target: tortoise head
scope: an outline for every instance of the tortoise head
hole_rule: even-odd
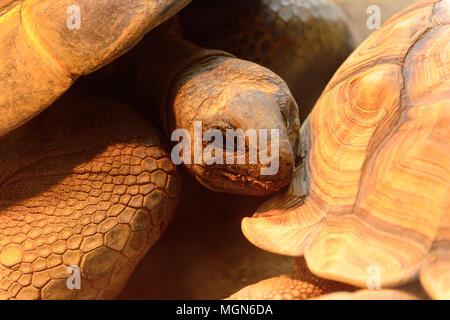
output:
[[[177,81],[173,103],[171,128],[183,128],[184,133],[176,130],[171,133],[173,141],[179,141],[182,135],[184,140],[173,148],[172,156],[183,155],[184,163],[200,183],[214,191],[252,195],[264,195],[279,190],[290,182],[295,164],[295,152],[298,141],[299,123],[297,105],[284,81],[269,70],[250,62],[218,55],[203,59],[189,67]],[[186,142],[191,142],[187,148]]]

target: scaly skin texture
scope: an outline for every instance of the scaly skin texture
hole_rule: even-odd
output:
[[[357,288],[345,284],[317,277],[312,274],[307,267],[306,262],[303,257],[295,259],[294,272],[288,275],[283,275],[269,279],[264,280],[260,282],[246,287],[232,295],[227,299],[234,300],[303,300],[318,297],[325,294],[340,291],[352,291]]]
[[[43,113],[25,125],[11,132],[0,140],[0,260],[0,299],[88,299],[113,298],[119,293],[137,264],[166,228],[178,199],[180,182],[174,167],[164,150],[160,135],[144,120],[128,107],[102,99],[81,100],[79,92],[65,96]],[[81,290],[68,290],[66,283],[68,266],[78,266],[81,270]]]
[[[300,120],[304,121],[326,84],[336,70],[353,49],[353,42],[341,10],[330,0],[230,0],[196,0],[179,13],[183,29],[183,35],[188,39],[204,47],[225,50],[242,59],[249,60],[269,68],[286,81],[300,107]]]

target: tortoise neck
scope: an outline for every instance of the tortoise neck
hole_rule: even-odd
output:
[[[170,127],[169,122],[171,105],[176,94],[177,89],[173,87],[178,78],[182,77],[185,70],[190,66],[206,58],[213,56],[225,55],[229,56],[231,55],[222,51],[204,49],[192,43],[185,40],[177,33],[164,30],[164,32],[157,32],[146,37],[136,49],[125,57],[122,68],[125,75],[122,79],[128,79],[127,92],[131,102],[142,112],[155,119],[159,120],[166,134],[169,134]]]

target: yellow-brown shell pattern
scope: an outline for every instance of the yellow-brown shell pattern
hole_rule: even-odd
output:
[[[392,287],[411,281],[419,276],[429,295],[434,298],[450,298],[450,157],[450,2],[446,0],[436,1],[424,0],[398,14],[386,22],[382,29],[372,34],[346,61],[331,80],[302,129],[303,141],[312,148],[306,150],[304,167],[298,168],[297,176],[286,194],[276,197],[259,209],[258,217],[243,220],[243,231],[252,242],[268,250],[293,255],[304,254],[309,268],[318,276],[363,287],[376,271],[381,287]]]

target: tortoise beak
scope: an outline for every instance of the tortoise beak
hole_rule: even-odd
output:
[[[297,141],[291,137],[297,137],[296,133],[288,132],[289,121],[285,121],[279,101],[287,101],[264,91],[239,87],[228,91],[228,97],[222,97],[226,102],[221,112],[216,113],[210,121],[205,121],[203,131],[210,129],[222,132],[226,138],[223,144],[224,164],[201,165],[193,170],[197,180],[210,189],[221,192],[260,196],[268,195],[279,190],[289,184],[293,176],[295,164],[295,155],[291,141]],[[239,148],[227,145],[230,131],[245,133],[245,152],[239,152]],[[234,161],[230,165],[226,161],[227,153],[234,152]],[[237,138],[232,140],[237,144]],[[293,107],[297,108],[295,101]]]

